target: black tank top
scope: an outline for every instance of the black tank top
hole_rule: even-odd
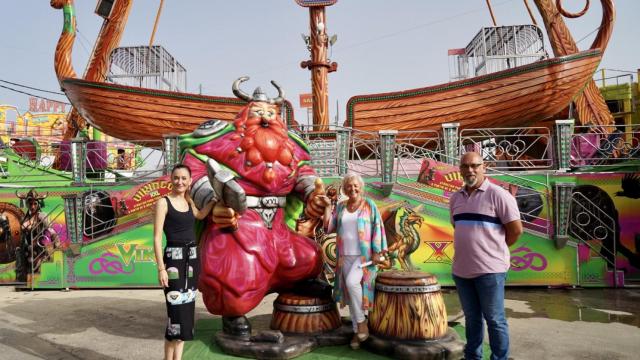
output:
[[[164,196],[168,206],[168,210],[165,219],[163,229],[167,240],[167,244],[172,243],[177,245],[180,244],[186,244],[195,243],[195,235],[194,231],[195,219],[190,205],[188,210],[184,212],[179,211],[174,208],[169,198]]]

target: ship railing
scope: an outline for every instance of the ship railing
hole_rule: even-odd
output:
[[[637,163],[629,160],[640,160],[640,125],[629,125],[625,126],[607,125],[599,125],[597,126],[576,126],[573,134],[571,137],[571,158],[570,163],[572,167],[595,166],[614,166],[637,165]]]
[[[461,153],[469,151],[475,151],[480,153],[488,165],[495,169],[515,170],[549,169],[554,167],[552,135],[547,127],[526,127],[524,128],[494,128],[464,129],[459,132],[459,144]]]

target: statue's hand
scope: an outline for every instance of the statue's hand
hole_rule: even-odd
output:
[[[318,178],[315,181],[315,188],[313,192],[308,197],[305,209],[305,214],[309,219],[313,219],[320,218],[324,213],[326,207],[331,205],[331,200],[327,197],[322,179]]]
[[[222,202],[218,202],[213,209],[212,215],[211,217],[213,222],[220,228],[230,228],[234,230],[238,229],[238,219],[240,215],[236,213],[233,209],[222,204]]]

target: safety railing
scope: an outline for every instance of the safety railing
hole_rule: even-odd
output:
[[[338,152],[337,131],[334,129],[320,131],[318,126],[305,126],[298,128],[302,131],[295,131],[306,143],[310,151],[312,160],[311,161],[312,166],[320,176],[333,176],[338,174]]]
[[[571,138],[571,159],[570,163],[572,167],[589,166],[615,166],[634,165],[630,160],[638,160],[640,157],[640,125],[622,126],[615,126],[575,126],[575,130]]]
[[[33,138],[15,138],[0,148],[0,182],[7,181],[14,185],[32,186],[33,184],[44,185],[51,182],[70,181],[76,183],[85,181],[111,183],[144,182],[163,175],[167,166],[166,157],[164,152],[163,141],[121,141],[117,140],[105,141],[88,141],[79,139],[63,142],[39,142]]]
[[[527,127],[525,128],[496,128],[464,129],[460,131],[459,142],[462,151],[475,151],[482,154],[486,162],[490,163],[493,168],[507,170],[550,169],[554,164],[552,154],[552,135],[547,127]]]
[[[548,181],[545,183],[526,178],[515,173],[503,171],[500,169],[492,167],[487,167],[487,175],[494,177],[499,177],[505,182],[506,190],[510,191],[515,198],[521,215],[521,220],[525,228],[540,233],[550,235],[552,228],[552,223],[550,199],[551,193]]]
[[[614,270],[614,286],[617,287],[618,283],[616,274],[617,270],[617,252],[616,243],[619,235],[616,231],[616,221],[608,213],[593,202],[586,196],[580,192],[573,192],[570,208],[570,220],[568,224],[568,232],[571,236],[587,246],[590,250],[590,252],[598,254]]]
[[[88,146],[92,143],[87,143],[87,155],[86,170],[88,177],[99,178],[103,177],[107,181],[130,182],[137,183],[147,181],[163,175],[166,167],[165,155],[163,151],[157,149],[163,149],[163,141],[159,140],[155,141],[146,140],[142,141],[116,141],[102,142],[100,146]]]
[[[110,232],[116,226],[116,218],[111,199],[110,194],[104,191],[92,189],[84,193],[82,198],[83,204],[83,237],[90,241]]]
[[[43,263],[51,259],[53,251],[61,247],[61,243],[60,234],[54,234],[55,230],[50,227],[55,222],[61,222],[64,215],[64,209],[62,205],[57,205],[43,216],[40,217],[36,215],[26,229],[24,229],[25,223],[21,224],[23,227],[22,235],[23,237],[20,242],[20,250],[17,257],[22,256],[22,259],[17,259],[16,264],[17,268],[20,263],[27,268],[23,270],[16,268],[16,275],[20,271],[27,271],[32,278],[39,273]],[[33,281],[28,281],[33,288]],[[23,259],[27,259],[27,263],[22,262]],[[25,250],[28,253],[24,254]]]
[[[597,74],[600,76],[594,76],[593,80],[597,84],[602,87],[611,86],[632,85],[634,81],[634,75],[630,73],[625,73],[625,74],[609,76],[602,77],[602,74]],[[602,70],[615,71],[611,69],[604,69]]]
[[[431,130],[426,130],[422,131],[398,131],[396,138],[395,153],[394,162],[395,178],[404,178],[414,180],[418,177],[424,159],[440,160],[443,155],[442,148],[442,140],[438,131]]]
[[[0,149],[0,175],[5,179],[16,185],[22,183],[29,184],[45,182],[52,177],[46,177],[53,174],[58,175],[62,179],[71,178],[64,173],[56,172],[56,157],[58,154],[70,156],[70,149],[60,149],[57,143],[39,143],[30,138],[22,138],[10,142]]]
[[[350,139],[349,155],[348,170],[367,177],[380,177],[382,173],[380,160],[382,156],[381,151],[379,134],[378,133],[352,129]]]

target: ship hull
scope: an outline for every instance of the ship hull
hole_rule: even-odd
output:
[[[601,59],[602,53],[598,50],[590,50],[568,56],[541,61],[523,66],[473,78],[441,85],[396,92],[355,96],[350,99],[347,106],[347,116],[345,126],[364,131],[393,130],[413,131],[422,130],[440,130],[445,123],[459,123],[461,128],[500,127],[521,127],[553,117],[567,107],[573,98],[577,96],[592,77]]]

